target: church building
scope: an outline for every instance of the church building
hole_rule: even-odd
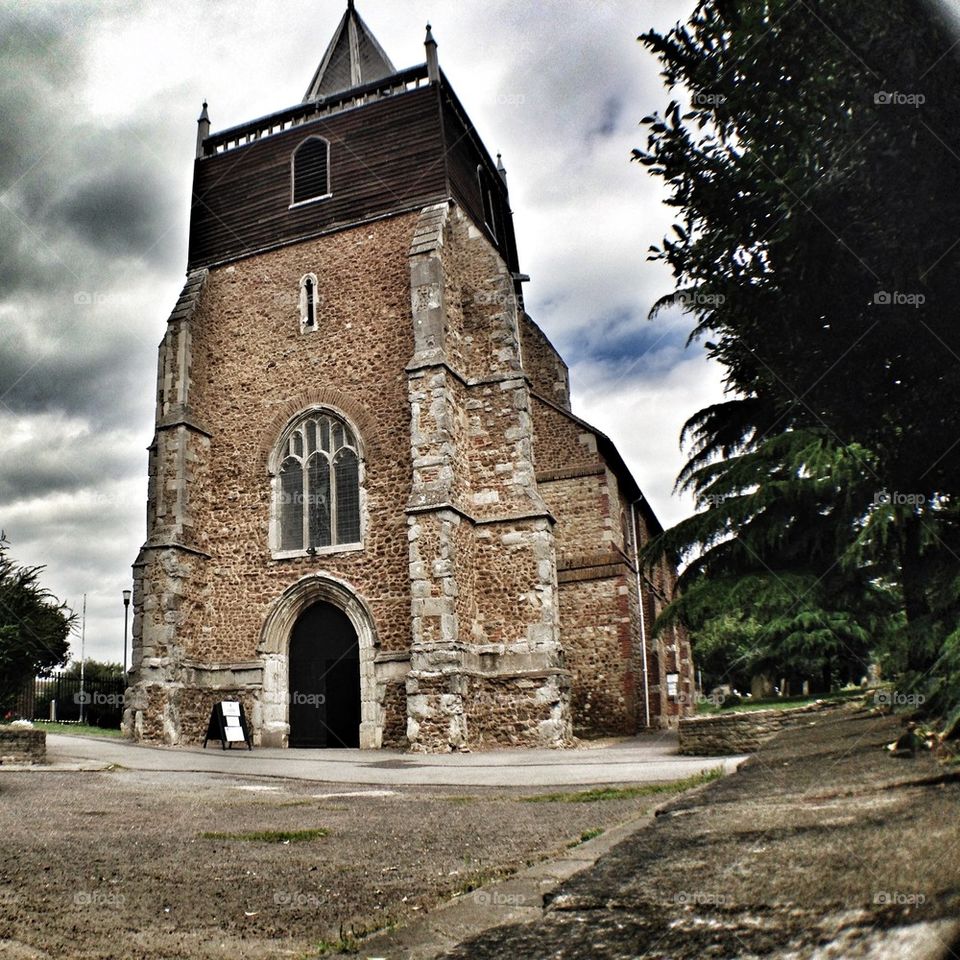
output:
[[[523,306],[523,285],[505,168],[491,157],[438,64],[437,45],[428,26],[425,63],[398,71],[350,1],[300,104],[214,134],[204,105],[198,128],[186,282],[159,348],[155,434],[149,449],[148,534],[134,566],[133,662],[124,715],[124,732],[135,739],[175,744],[202,742],[213,704],[240,700],[257,745],[280,747],[389,747],[428,752],[507,746],[568,746],[580,738],[623,735],[674,724],[694,701],[688,638],[679,630],[655,638],[650,629],[676,578],[669,566],[639,570],[636,551],[661,527],[612,440],[571,412],[567,366]]]

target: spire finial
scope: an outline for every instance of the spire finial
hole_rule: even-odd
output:
[[[426,35],[425,42],[428,72],[428,77],[431,82],[439,82],[439,66],[437,50],[437,43],[432,33],[431,23],[428,23],[426,27]]]
[[[503,163],[502,158],[502,154],[498,152],[497,157],[497,169],[505,185],[507,181],[507,171]]]
[[[211,126],[208,111],[208,102],[204,99],[201,113],[197,121],[197,132],[196,155],[197,159],[203,156],[203,142],[209,135]]]

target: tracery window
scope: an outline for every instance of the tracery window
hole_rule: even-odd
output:
[[[341,419],[329,413],[314,411],[298,421],[281,442],[277,483],[277,548],[281,551],[309,551],[325,547],[361,544],[360,465],[359,448],[353,432]]]

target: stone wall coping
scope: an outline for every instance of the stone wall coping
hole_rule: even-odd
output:
[[[419,505],[408,505],[404,512],[409,516],[421,515],[446,511],[453,512],[469,522],[477,526],[482,526],[501,523],[510,523],[529,520],[543,519],[555,524],[555,518],[549,512],[539,511],[532,511],[513,514],[506,514],[494,517],[479,518],[469,513],[460,507],[448,501],[439,503]]]
[[[400,662],[409,662],[411,658],[409,651],[397,651],[395,652],[382,652],[377,654],[374,660],[375,663]]]
[[[263,660],[253,660],[230,662],[213,662],[203,661],[192,658],[184,658],[182,662],[184,667],[198,670],[213,671],[228,671],[259,670],[263,669]]]
[[[440,678],[452,675],[469,677],[488,680],[543,679],[552,677],[573,678],[573,671],[564,668],[554,667],[532,670],[505,672],[492,671],[486,672],[466,667],[457,666],[444,670],[426,671],[422,670],[411,672],[411,680]]]
[[[467,378],[446,360],[437,355],[437,359],[427,358],[419,360],[415,357],[404,369],[409,374],[422,373],[434,369],[442,369],[447,371],[464,386],[468,388],[515,381],[530,383],[529,376],[521,368],[502,374],[496,374],[486,377]]]
[[[744,710],[736,711],[733,707],[728,713],[681,718],[680,723],[684,726],[722,726],[731,722],[737,723],[745,720],[754,719],[761,721],[783,716],[793,716],[803,713],[816,712],[820,710],[839,705],[832,701],[820,701],[812,704],[807,704],[794,707],[772,708],[760,710]]]
[[[148,550],[178,550],[192,554],[208,560],[212,559],[212,555],[198,549],[179,542],[173,541],[169,542],[154,543],[148,542],[144,543],[141,548],[141,553]],[[141,561],[138,556],[138,560],[131,566],[136,567],[141,567],[146,565],[146,561]]]

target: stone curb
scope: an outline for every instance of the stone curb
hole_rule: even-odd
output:
[[[451,950],[465,940],[493,927],[537,920],[548,907],[550,896],[563,881],[588,868],[620,842],[653,824],[661,813],[682,798],[693,796],[710,788],[711,782],[682,791],[643,813],[606,830],[602,835],[576,845],[561,855],[526,868],[508,877],[454,898],[405,926],[375,934],[361,941],[358,949],[350,953],[326,954],[326,960],[431,960]]]

